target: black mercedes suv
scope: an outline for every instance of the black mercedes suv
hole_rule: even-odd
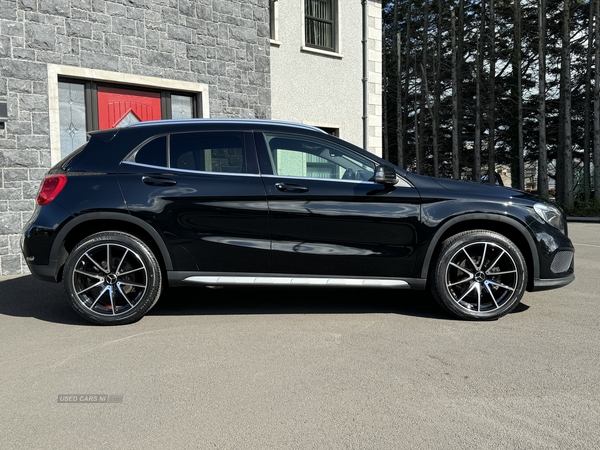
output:
[[[440,305],[453,314],[466,319],[495,320],[516,308],[525,291],[558,288],[574,280],[573,260],[574,248],[568,237],[564,214],[552,205],[526,193],[508,188],[417,175],[399,168],[355,146],[309,126],[275,121],[198,119],[186,121],[157,121],[90,133],[89,141],[52,168],[41,183],[35,212],[25,228],[21,247],[32,274],[41,279],[54,282],[63,281],[70,305],[87,320],[102,324],[122,324],[137,321],[155,304],[165,287],[185,285],[254,285],[376,287],[387,289],[429,289]]]

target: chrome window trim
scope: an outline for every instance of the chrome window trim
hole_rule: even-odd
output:
[[[279,175],[265,174],[261,177],[268,178],[277,179],[304,180],[318,181],[339,182],[355,184],[363,184],[378,185],[380,184],[373,181],[365,180],[351,180],[345,179],[323,178],[293,176]],[[398,180],[394,187],[415,188],[408,181],[397,174]]]

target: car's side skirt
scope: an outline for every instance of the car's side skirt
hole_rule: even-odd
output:
[[[409,280],[388,278],[328,277],[324,276],[314,276],[279,274],[202,274],[186,272],[169,272],[169,282],[170,286],[191,285],[247,285],[270,286],[301,286],[324,287],[354,287],[377,288],[408,289],[423,289],[426,281],[413,279]]]

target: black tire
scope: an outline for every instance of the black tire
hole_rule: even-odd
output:
[[[514,243],[501,234],[485,230],[474,230],[460,233],[449,238],[443,242],[437,261],[434,266],[430,287],[433,295],[440,305],[453,314],[464,319],[477,320],[492,320],[501,317],[515,309],[522,299],[527,283],[527,266],[523,255]]]
[[[63,276],[65,289],[70,303],[77,313],[89,321],[104,325],[115,325],[131,323],[139,320],[155,305],[162,291],[162,276],[159,263],[149,247],[136,237],[122,232],[110,231],[95,234],[86,238],[76,245],[67,258]]]

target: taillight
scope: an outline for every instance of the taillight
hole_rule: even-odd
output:
[[[37,198],[37,203],[40,205],[45,205],[53,201],[56,197],[63,189],[67,181],[67,177],[62,174],[57,175],[51,175],[44,178],[41,185]]]

